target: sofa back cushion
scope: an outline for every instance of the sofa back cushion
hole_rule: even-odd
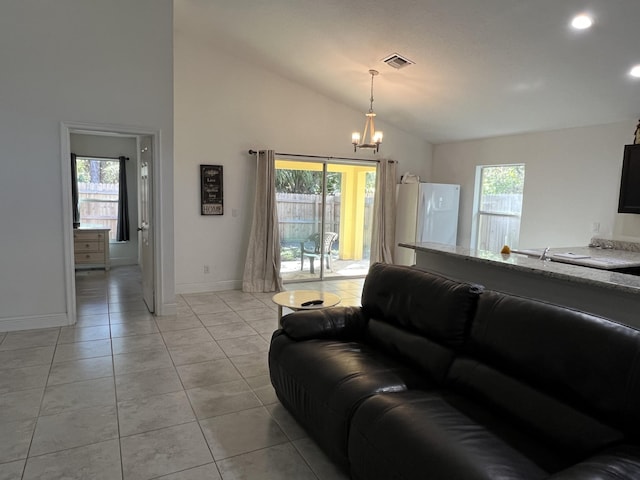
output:
[[[362,299],[362,311],[368,322],[365,333],[367,341],[390,353],[420,366],[436,379],[442,379],[452,360],[454,351],[463,345],[470,321],[474,314],[478,298],[482,290],[482,286],[458,282],[415,268],[377,263],[371,266],[363,288]]]
[[[640,424],[640,331],[590,314],[526,298],[486,291],[480,299],[467,346],[469,356],[457,359],[451,369],[448,381],[452,387],[482,399],[522,424],[545,440],[579,456],[619,440],[623,437],[623,431],[634,432]]]

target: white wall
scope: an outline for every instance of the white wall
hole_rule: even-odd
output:
[[[117,158],[123,156],[130,158],[126,163],[130,240],[125,242],[111,242],[109,246],[111,266],[126,265],[138,265],[138,236],[136,232],[138,217],[137,160],[138,156],[137,147],[137,139],[133,137],[80,134],[75,133],[70,135],[70,141],[71,151],[79,156],[93,156]]]
[[[159,294],[164,302],[173,302],[173,143],[172,0],[58,0],[51,2],[36,0],[3,0],[0,21],[0,66],[0,195],[0,328],[21,328],[68,323],[62,204],[61,121],[138,126],[162,131],[161,156],[163,181],[162,229],[164,288]]]
[[[525,187],[519,247],[572,246],[586,245],[596,233],[592,232],[592,223],[600,223],[600,235],[640,237],[640,215],[617,215],[617,206],[624,145],[632,142],[636,121],[630,121],[606,125],[509,136],[439,145],[435,145],[432,175],[435,182],[460,183],[462,188],[458,244],[470,246],[474,185],[476,166],[518,163],[525,163]]]
[[[365,112],[349,109],[321,95],[257,66],[245,63],[231,54],[225,53],[222,46],[204,44],[201,39],[192,37],[178,24],[174,35],[175,88],[175,165],[176,291],[180,293],[240,288],[252,213],[255,164],[255,157],[246,154],[250,148],[272,148],[278,152],[351,157],[376,158],[372,155],[354,154],[350,140],[352,131],[362,129]],[[399,173],[409,170],[419,174],[428,181],[431,168],[431,144],[385,124],[379,116],[377,126],[385,132],[380,156],[399,160]],[[224,216],[199,216],[199,164],[219,164],[224,166]],[[210,275],[202,273],[205,264],[210,266]]]

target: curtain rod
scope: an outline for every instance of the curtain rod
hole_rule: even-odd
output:
[[[275,155],[280,155],[292,157],[316,158],[320,159],[333,160],[343,160],[358,161],[375,162],[379,164],[380,160],[374,159],[368,159],[345,157],[322,156],[316,155],[293,154],[289,153],[275,152],[274,151]],[[255,150],[251,149],[247,152],[252,155],[259,153]],[[398,163],[398,161],[394,160],[389,160],[389,162]]]
[[[76,156],[92,159],[116,160],[120,160],[120,157],[124,157],[128,162],[129,158],[129,157],[120,156],[116,157],[98,156],[92,155],[88,155],[76,154]]]

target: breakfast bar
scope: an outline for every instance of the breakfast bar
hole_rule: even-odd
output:
[[[454,279],[482,284],[489,289],[542,300],[603,316],[636,328],[640,328],[640,276],[620,272],[620,267],[628,266],[629,271],[637,272],[637,267],[640,263],[640,252],[592,250],[593,255],[587,255],[577,248],[550,249],[543,260],[532,251],[529,255],[517,253],[504,254],[433,243],[400,243],[404,247],[415,249],[417,267]],[[602,260],[602,266],[596,268],[575,264],[590,258],[597,262],[599,258],[618,258],[626,261]],[[583,258],[560,257],[553,259],[558,253],[572,253]]]

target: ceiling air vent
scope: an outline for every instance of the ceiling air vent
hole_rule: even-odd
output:
[[[394,53],[381,60],[388,65],[396,69],[400,69],[416,63],[396,53]]]

